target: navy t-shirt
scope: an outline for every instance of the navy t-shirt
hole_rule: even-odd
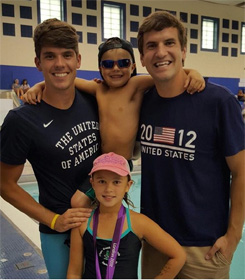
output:
[[[48,104],[43,101],[35,106],[27,104],[10,111],[6,117],[1,132],[1,161],[7,164],[16,165],[24,164],[27,158],[32,166],[38,183],[39,191],[39,203],[56,213],[63,214],[70,206],[70,199],[78,188],[85,191],[91,187],[88,178],[88,174],[92,167],[93,160],[100,155],[100,141],[98,111],[97,104],[95,98],[85,93],[80,94],[77,90],[72,106],[66,110],[58,109]],[[46,233],[52,233],[53,231],[45,225],[40,225],[40,231]]]
[[[143,213],[152,219],[175,238],[184,246],[210,246],[218,238],[226,233],[228,223],[230,188],[230,172],[226,162],[225,157],[234,155],[244,149],[244,124],[241,113],[241,108],[235,97],[227,89],[213,84],[207,83],[205,91],[191,95],[185,92],[178,96],[171,98],[163,98],[159,96],[155,87],[145,95],[142,106],[138,139],[141,143],[142,171],[141,209]]]

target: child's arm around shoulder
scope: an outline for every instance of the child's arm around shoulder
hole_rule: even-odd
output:
[[[45,82],[43,81],[41,82],[36,84],[32,87],[27,90],[27,91],[23,96],[24,103],[25,102],[35,105],[41,101],[43,93],[43,91],[45,87]],[[102,85],[102,83],[98,81],[81,79],[82,78],[76,78],[75,81],[75,87],[77,87],[79,91],[80,90],[93,95],[95,96],[97,91],[98,87]]]
[[[152,220],[146,216],[142,214],[137,213],[133,211],[130,211],[131,220],[132,226],[134,232],[139,238],[144,240],[156,249],[165,255],[169,257],[168,261],[162,269],[159,275],[156,275],[155,279],[172,279],[176,276],[183,266],[186,260],[186,256],[185,252],[178,242],[170,235],[166,232],[157,224]]]
[[[200,92],[200,91],[204,90],[206,83],[205,85],[205,81],[201,74],[196,70],[192,69],[184,69],[185,73],[187,74],[187,78],[184,86],[188,93],[192,94],[196,92]]]
[[[38,101],[39,104],[42,98],[43,91],[45,87],[45,82],[43,81],[36,84],[27,90],[23,96],[23,101],[30,104],[36,105]]]
[[[201,74],[197,71],[193,69],[184,69],[187,75],[187,78],[184,86],[190,94],[194,94],[193,93],[202,91],[205,87],[205,81]],[[129,84],[134,90],[135,88],[135,93],[139,93],[142,94],[148,89],[154,86],[154,83],[153,78],[149,75],[138,75],[133,77],[129,79]]]
[[[96,92],[99,87],[103,85],[101,84],[104,82],[97,80],[87,80],[79,78],[76,78],[75,81],[75,86],[77,89],[93,95],[96,96]]]

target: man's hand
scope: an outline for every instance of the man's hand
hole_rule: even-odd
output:
[[[57,232],[64,232],[70,229],[80,226],[82,222],[86,222],[89,217],[90,217],[91,213],[92,210],[88,208],[71,208],[73,209],[68,209],[65,213],[59,216],[56,221],[54,228]]]
[[[214,244],[205,257],[206,260],[212,259],[216,252],[219,251],[226,259],[230,264],[232,259],[232,258],[237,246],[237,243],[234,238],[230,238],[226,235],[223,236],[216,240],[215,244]]]

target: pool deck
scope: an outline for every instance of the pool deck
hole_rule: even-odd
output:
[[[1,210],[0,212],[1,240],[0,261],[0,279],[48,279],[48,276],[45,264],[40,249],[21,231],[16,226]]]
[[[0,279],[49,279],[48,275],[41,251],[40,238],[39,234],[38,223],[8,203],[0,197],[0,233],[1,231],[0,240]],[[20,179],[20,182],[24,182],[35,179],[30,165],[26,163],[23,174]]]

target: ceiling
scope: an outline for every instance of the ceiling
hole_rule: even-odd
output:
[[[200,0],[203,1],[213,3],[227,5],[234,6],[238,7],[245,8],[245,1],[237,0]]]

